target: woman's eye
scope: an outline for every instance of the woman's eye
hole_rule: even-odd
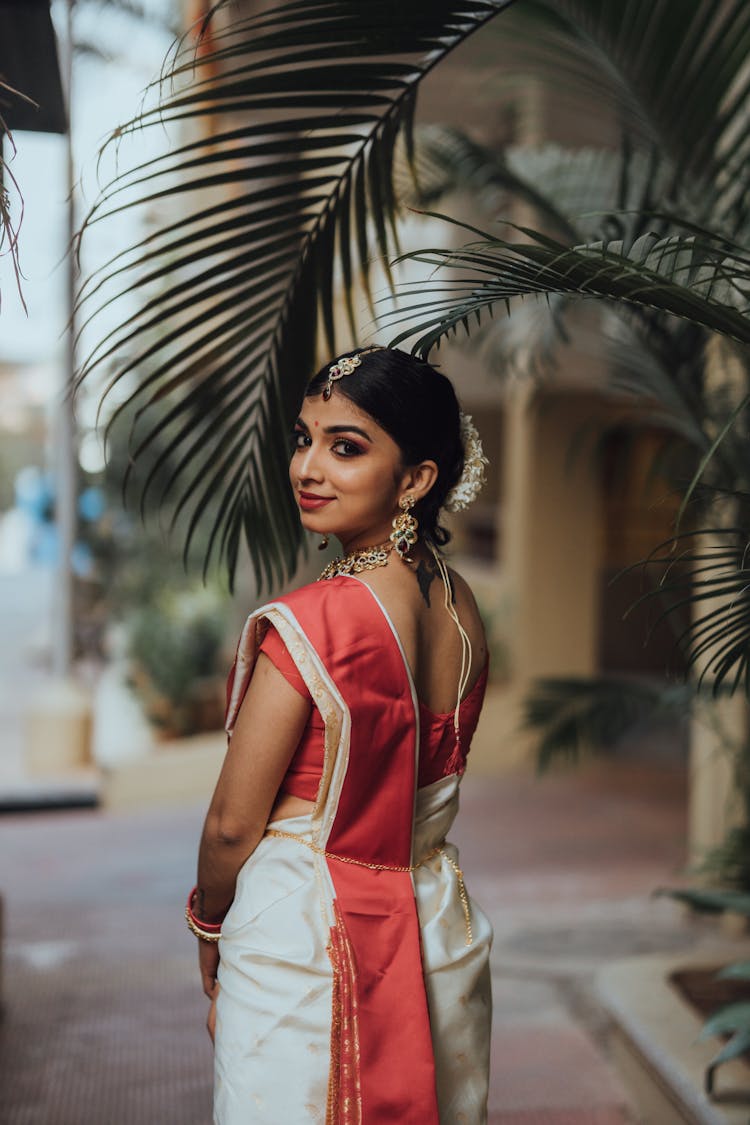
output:
[[[301,430],[294,430],[291,435],[291,445],[293,450],[298,450],[306,447],[310,441],[309,435]]]
[[[340,439],[333,444],[332,448],[334,452],[341,456],[349,457],[359,455],[362,451],[359,446],[352,442],[345,439]]]

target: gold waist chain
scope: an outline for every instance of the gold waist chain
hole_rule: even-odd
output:
[[[405,873],[413,872],[437,854],[441,854],[451,867],[456,875],[459,893],[465,920],[467,947],[473,943],[470,907],[462,870],[444,850],[444,845],[439,845],[433,848],[417,862],[409,865],[395,865],[374,863],[330,852],[316,845],[305,837],[273,828],[267,828],[265,835],[291,840],[302,844],[317,855],[377,871],[389,871]]]

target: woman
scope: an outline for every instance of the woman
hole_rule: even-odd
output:
[[[340,539],[345,555],[326,567],[320,579],[255,611],[244,626],[227,686],[228,751],[206,819],[199,853],[197,886],[188,899],[187,920],[197,937],[204,990],[213,1002],[208,1026],[215,1035],[214,1121],[219,1125],[293,1125],[481,1124],[486,1118],[490,1017],[489,922],[467,896],[455,848],[444,840],[456,812],[458,784],[482,703],[487,675],[487,650],[482,624],[468,585],[445,565],[438,550],[449,538],[438,522],[441,509],[464,507],[481,485],[485,462],[471,421],[460,415],[452,385],[430,365],[392,348],[360,349],[321,370],[310,382],[294,432],[289,475],[305,529]]]

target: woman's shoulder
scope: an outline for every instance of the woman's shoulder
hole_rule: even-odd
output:
[[[273,623],[278,616],[285,617],[291,624],[295,622],[310,639],[319,640],[325,639],[326,648],[337,645],[342,634],[347,638],[353,627],[373,628],[372,618],[378,616],[376,604],[371,594],[362,582],[350,576],[337,576],[329,580],[319,580],[300,586],[273,599],[255,611],[255,618],[265,617]]]
[[[453,567],[449,567],[448,571],[454,594],[454,600],[463,604],[465,608],[481,622],[480,612],[472,589],[467,580]]]
[[[279,604],[294,609],[300,607],[311,607],[318,609],[328,605],[338,605],[362,597],[362,583],[347,576],[337,576],[331,579],[313,581],[295,588],[273,599],[268,605]],[[263,606],[258,612],[262,612],[267,607]]]

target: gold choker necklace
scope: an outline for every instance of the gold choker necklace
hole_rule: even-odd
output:
[[[338,557],[328,564],[319,576],[318,581],[331,579],[338,576],[355,574],[386,565],[393,547],[393,542],[388,541],[384,543],[351,552],[345,556]]]

